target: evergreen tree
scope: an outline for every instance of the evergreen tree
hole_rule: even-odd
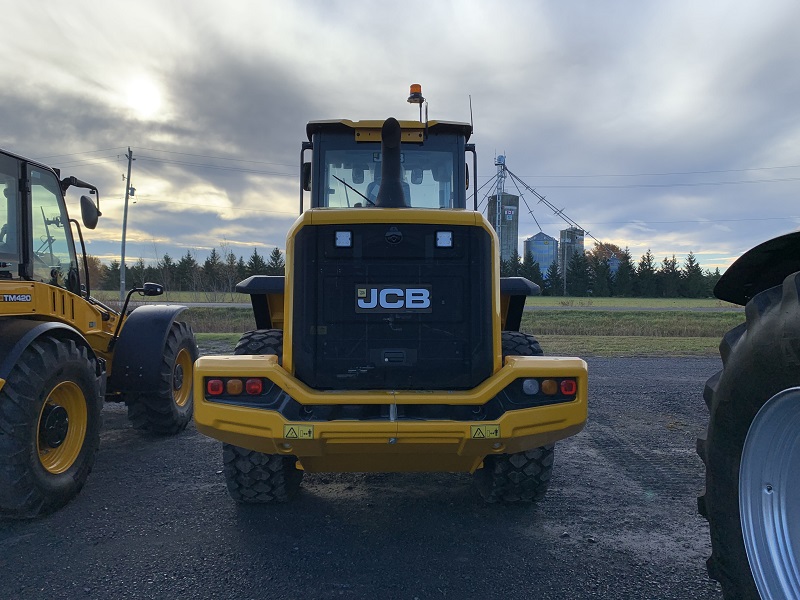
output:
[[[247,276],[247,266],[242,256],[239,256],[236,267],[237,271],[237,280],[240,281],[244,280]]]
[[[646,253],[641,257],[636,270],[636,281],[635,292],[638,297],[656,297],[656,280],[654,258],[649,248]]]
[[[104,267],[104,273],[102,277],[102,287],[97,289],[110,290],[120,290],[120,262],[115,259],[109,265]]]
[[[163,284],[166,290],[172,290],[174,285],[177,287],[175,279],[176,279],[176,269],[177,265],[169,255],[165,253],[163,257],[157,263],[157,268],[159,272],[159,282]]]
[[[188,291],[198,291],[200,287],[199,266],[191,251],[187,250],[186,254],[180,259],[176,265],[175,272],[176,282],[179,290]]]
[[[568,296],[584,297],[590,294],[591,280],[588,261],[585,254],[581,252],[574,252],[569,260],[567,267],[567,280],[566,287]]]
[[[662,297],[675,298],[679,296],[681,280],[681,276],[677,261],[674,254],[670,258],[664,257],[660,268],[656,274],[657,286],[658,295]]]
[[[266,275],[284,275],[285,263],[281,250],[277,247],[275,247],[269,257],[266,267]]]
[[[140,256],[130,269],[131,278],[129,280],[126,276],[126,286],[129,289],[133,287],[142,287],[146,280],[146,267],[144,259]]]
[[[202,268],[203,282],[205,290],[216,292],[220,291],[224,285],[223,283],[224,279],[223,275],[224,267],[222,259],[216,249],[214,247],[205,261]]]
[[[253,252],[248,261],[246,267],[246,276],[263,275],[267,274],[267,264],[261,255],[259,255],[256,248],[254,248]]]
[[[592,289],[592,295],[598,297],[607,297],[611,295],[611,286],[612,280],[609,260],[601,255],[596,254],[588,257],[589,262],[589,266],[593,274],[592,279],[593,284]]]
[[[682,288],[681,295],[685,297],[696,298],[709,296],[702,268],[697,261],[692,251],[690,251],[687,257],[682,270]]]
[[[714,288],[721,277],[721,273],[718,267],[714,271],[706,270],[704,273],[705,285],[710,295],[714,295],[712,293]]]
[[[545,296],[559,296],[562,292],[562,285],[563,277],[557,260],[554,260],[549,266],[544,277],[542,289],[542,294]]]
[[[636,272],[630,252],[627,247],[615,256],[619,259],[619,265],[617,271],[613,276],[611,292],[613,296],[622,297],[628,297],[633,295]]]
[[[535,283],[541,287],[543,278],[539,264],[534,260],[531,252],[527,251],[522,261],[519,273],[522,276]]]

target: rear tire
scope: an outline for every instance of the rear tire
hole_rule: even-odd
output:
[[[128,417],[135,428],[145,430],[164,435],[175,434],[185,429],[192,418],[193,411],[192,383],[194,362],[199,355],[193,332],[190,326],[182,322],[174,322],[171,326],[163,352],[158,389],[148,392],[127,394]]]
[[[101,384],[96,362],[87,349],[74,341],[43,337],[33,341],[13,367],[0,394],[0,514],[17,518],[32,518],[52,512],[66,505],[82,488],[92,468],[99,444],[101,424]]]
[[[296,468],[297,458],[294,456],[263,453],[228,444],[223,444],[223,454],[224,472],[227,488],[232,498],[239,503],[260,504],[285,503],[294,498],[299,492],[304,472]],[[282,362],[283,330],[255,330],[243,334],[233,352],[237,355],[277,355],[279,364]]]
[[[707,562],[709,576],[720,582],[725,599],[756,600],[760,598],[748,561],[742,530],[742,518],[756,522],[765,516],[751,510],[740,516],[740,467],[745,439],[758,412],[766,402],[781,391],[800,385],[800,303],[797,298],[800,287],[800,273],[794,273],[785,279],[783,284],[757,294],[746,306],[746,322],[727,332],[720,345],[723,369],[708,380],[703,394],[710,413],[706,439],[698,439],[697,450],[706,467],[706,491],[698,500],[699,513],[708,519],[713,553]],[[761,485],[759,474],[745,473],[742,477],[743,481],[757,480],[757,485]],[[770,557],[766,555],[754,557],[761,566],[769,562]],[[769,598],[783,597],[782,593],[774,592]]]
[[[304,472],[296,468],[297,457],[262,453],[229,444],[223,444],[223,470],[229,495],[237,502],[247,504],[267,504],[288,502],[298,494]]]
[[[483,466],[474,473],[474,481],[479,492],[485,501],[489,503],[503,502],[507,503],[522,502],[532,502],[540,500],[545,496],[552,473],[554,458],[554,444],[511,454],[488,455],[484,458]],[[535,336],[513,331],[502,331],[503,361],[508,356],[542,356],[543,352]]]

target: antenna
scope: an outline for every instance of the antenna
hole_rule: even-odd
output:
[[[475,132],[474,131],[473,112],[472,105],[471,95],[469,95],[470,117],[470,122],[471,128],[470,133],[471,135]]]

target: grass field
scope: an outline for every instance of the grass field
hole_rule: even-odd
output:
[[[539,312],[530,310],[524,314],[521,329],[536,336],[548,355],[594,356],[669,356],[717,355],[721,338],[729,330],[743,321],[743,314],[726,312],[660,311],[610,311],[549,310]],[[191,308],[181,317],[191,324],[199,339],[214,342],[227,341],[232,347],[242,332],[255,328],[251,311],[234,308]]]

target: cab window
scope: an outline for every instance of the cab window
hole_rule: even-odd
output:
[[[8,156],[0,155],[0,278],[11,278],[17,274],[20,260],[19,237],[19,166],[16,160]]]
[[[29,168],[29,175],[31,190],[31,204],[33,255],[33,279],[66,288],[70,275],[77,273],[77,265],[71,240],[68,217],[64,208],[58,183],[52,173],[34,168]]]

